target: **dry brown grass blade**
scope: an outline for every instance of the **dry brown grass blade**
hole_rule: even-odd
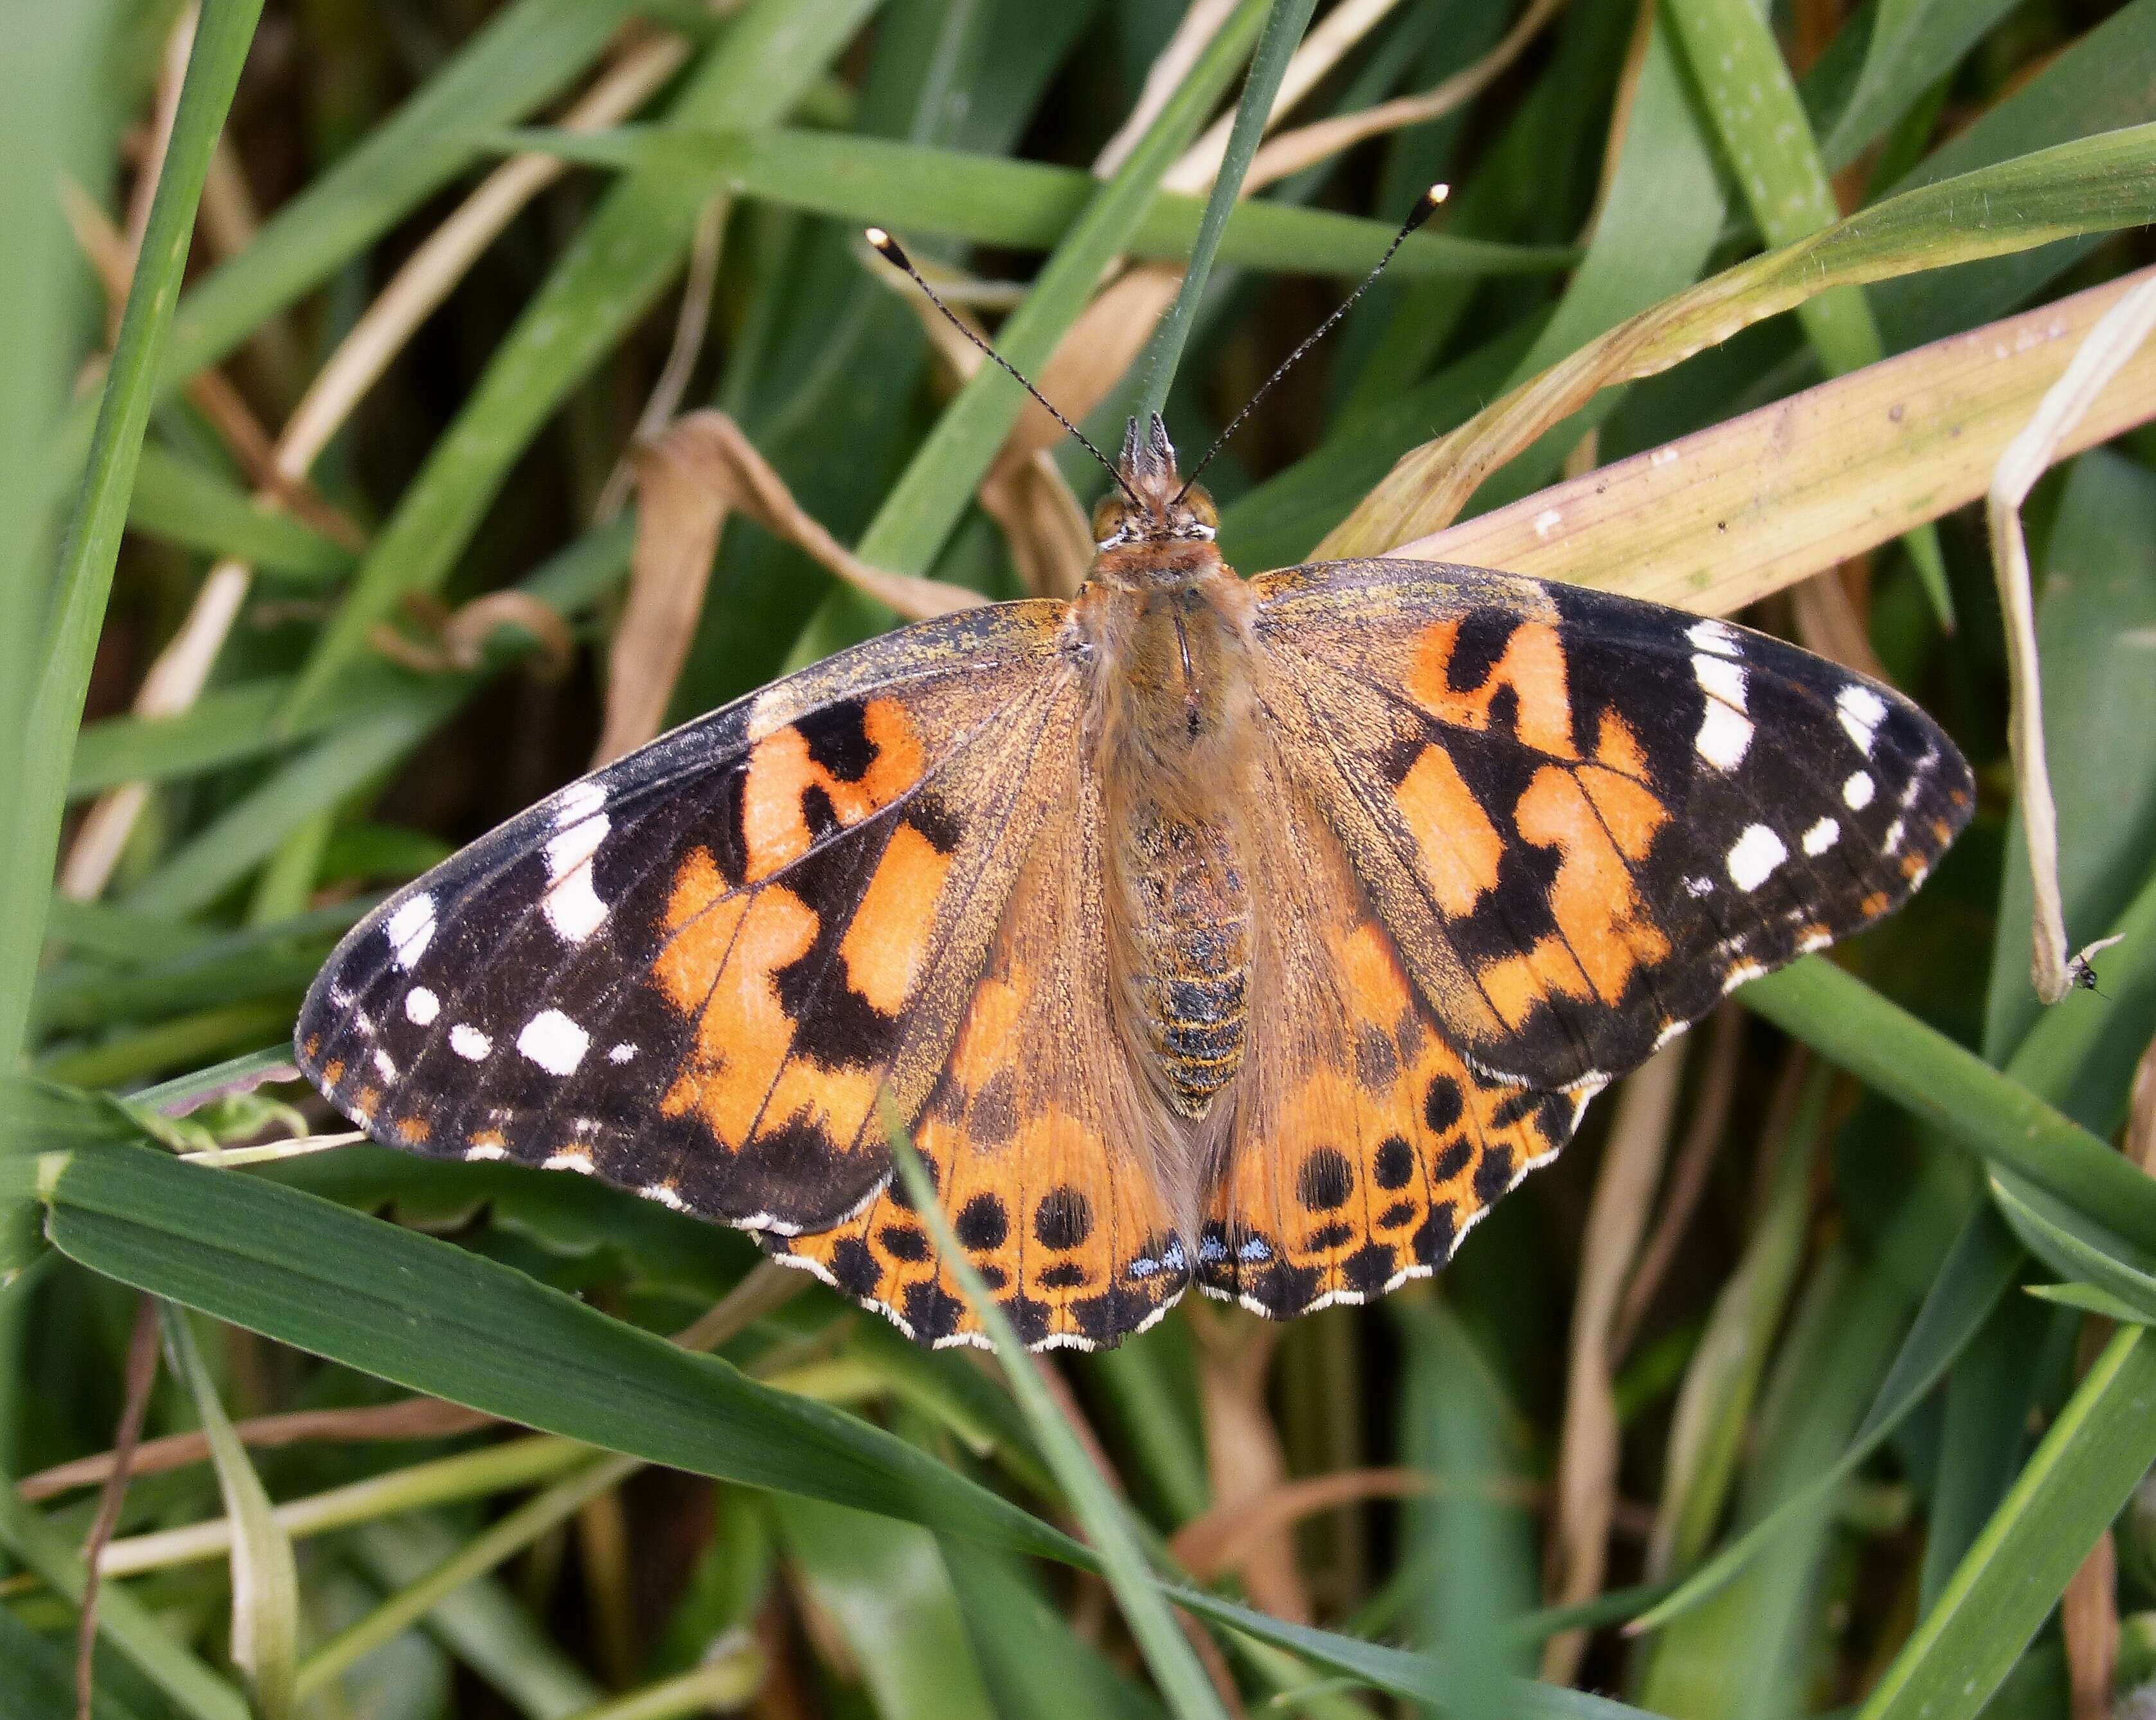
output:
[[[1095,177],[1106,180],[1117,171],[1192,68],[1203,50],[1235,9],[1236,0],[1191,0],[1170,39],[1148,69],[1137,99],[1127,117],[1100,151],[1091,168]]]
[[[766,529],[800,548],[851,587],[916,620],[982,603],[979,595],[942,583],[889,572],[860,562],[797,503],[784,482],[726,413],[707,409],[685,416],[637,452],[635,462],[639,506],[628,601],[609,652],[609,675],[603,732],[593,760],[596,768],[656,736],[691,640],[721,528],[728,512],[738,509]]]
[[[1265,121],[1267,131],[1299,103],[1399,3],[1399,0],[1341,0],[1307,32],[1290,60]],[[1163,177],[1163,188],[1190,194],[1204,193],[1217,177],[1224,157],[1235,114],[1231,111],[1220,116]],[[1244,195],[1264,182],[1247,181]]]
[[[304,1411],[254,1418],[234,1424],[241,1440],[252,1448],[270,1449],[314,1441],[368,1440],[413,1440],[444,1437],[492,1424],[494,1418],[463,1406],[431,1399],[413,1398],[388,1404],[350,1409]],[[71,1461],[37,1472],[18,1482],[18,1495],[28,1502],[49,1498],[80,1486],[102,1484],[113,1472],[120,1454],[115,1450]],[[208,1461],[208,1440],[200,1432],[188,1432],[146,1441],[136,1448],[130,1467],[136,1475],[164,1472]]]
[[[2146,275],[2116,300],[2085,336],[2066,369],[1999,458],[1986,495],[1986,520],[2005,626],[2010,689],[2009,737],[2033,884],[2031,976],[2034,988],[2046,1004],[2056,1004],[2087,972],[2088,958],[2115,940],[2107,939],[2072,953],[2068,942],[2058,870],[2057,823],[2044,738],[2041,688],[2030,567],[2020,511],[2038,479],[2057,459],[2060,446],[2156,330],[2156,275]]]
[[[1199,1373],[1208,1466],[1214,1512],[1243,1512],[1289,1484],[1286,1461],[1265,1395],[1270,1364],[1278,1344],[1278,1329],[1249,1318],[1194,1310],[1194,1328],[1201,1337]],[[1297,1563],[1292,1538],[1284,1525],[1242,1540],[1233,1565],[1255,1604],[1276,1616],[1307,1623],[1314,1615]]]
[[[2149,1173],[2156,1175],[2156,1040],[2153,1040],[2139,1058],[2130,1091],[2128,1115],[2123,1137],[2123,1150],[2128,1159]]]
[[[1599,587],[1704,614],[1726,614],[1835,565],[1983,495],[1998,458],[2099,317],[2153,269],[1907,353],[1386,552],[1400,557],[1461,562]],[[2156,416],[2156,347],[2143,346],[2056,450],[2062,459]]]
[[[1705,1187],[1726,1129],[1734,1096],[1746,1017],[1738,1006],[1725,1002],[1717,1011],[1704,1034],[1705,1048],[1689,1121],[1665,1187],[1665,1194],[1653,1232],[1640,1250],[1610,1333],[1609,1346],[1613,1357],[1620,1360],[1630,1353],[1652,1299],[1666,1276]]]
[[[1332,157],[1371,137],[1431,121],[1466,105],[1503,73],[1563,6],[1566,0],[1532,0],[1507,35],[1482,58],[1421,94],[1396,99],[1281,133],[1263,146],[1253,158],[1245,179],[1245,195]]]
[[[1277,1535],[1311,1515],[1376,1500],[1424,1497],[1440,1491],[1436,1478],[1419,1470],[1396,1467],[1350,1470],[1286,1482],[1259,1497],[1218,1505],[1183,1526],[1170,1541],[1174,1558],[1199,1583],[1209,1582],[1238,1566],[1258,1541]]]
[[[2108,1527],[2101,1533],[2064,1590],[2060,1604],[2061,1626],[2066,1649],[2073,1720],[2110,1720],[2120,1635],[2117,1597],[2117,1563],[2113,1534]]]
[[[1620,1434],[1613,1385],[1616,1358],[1610,1338],[1646,1224],[1670,1138],[1684,1065],[1683,1040],[1664,1048],[1622,1083],[1589,1213],[1573,1311],[1567,1389],[1546,1564],[1546,1603],[1560,1607],[1578,1604],[1600,1592],[1606,1569],[1609,1538],[1617,1497]],[[1570,1684],[1586,1647],[1586,1633],[1572,1630],[1552,1637],[1544,1644],[1542,1676],[1552,1683]]]
[[[1606,388],[1655,375],[1770,316],[1804,303],[1826,289],[1892,278],[1919,267],[1914,253],[1893,241],[1897,225],[1942,195],[1939,187],[1928,187],[1885,203],[1802,240],[1739,264],[1621,322],[1519,386],[1451,433],[1410,451],[1318,548],[1317,558],[1383,553],[1450,525],[1486,479]],[[2000,237],[1979,228],[1948,232],[1933,240],[1920,266],[1933,269],[2000,252]],[[2075,223],[2063,220],[2050,230],[2065,237]]]
[[[1849,576],[1866,565],[1869,558],[1858,557],[1853,563],[1824,572],[1796,585],[1789,594],[1796,637],[1808,649],[1880,681],[1892,680],[1871,645],[1867,628],[1850,588]]]
[[[78,1720],[90,1720],[94,1704],[94,1656],[101,1559],[118,1523],[158,1363],[158,1317],[156,1301],[146,1295],[138,1300],[126,1368],[122,1412],[104,1490],[85,1548],[84,1589],[81,1597],[75,1666]]]

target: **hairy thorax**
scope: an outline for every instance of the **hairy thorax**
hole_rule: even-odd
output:
[[[1253,923],[1246,872],[1246,784],[1251,741],[1251,644],[1248,593],[1208,545],[1192,547],[1191,565],[1181,576],[1154,562],[1136,583],[1122,585],[1107,557],[1079,602],[1079,623],[1091,635],[1099,675],[1093,732],[1109,829],[1119,834],[1109,850],[1107,906],[1123,973],[1125,1033],[1176,1112],[1199,1118],[1240,1068],[1245,1049]]]

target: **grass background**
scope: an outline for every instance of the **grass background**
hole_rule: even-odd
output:
[[[2156,442],[2144,429],[2061,465],[2029,508],[2065,899],[2076,940],[2123,931],[2094,992],[2044,1011],[2028,987],[2029,888],[2005,737],[2005,665],[1981,521],[1950,511],[1747,617],[1889,673],[1948,723],[1984,783],[1978,822],[1912,909],[1845,953],[1766,981],[1599,1106],[1567,1157],[1502,1207],[1438,1283],[1276,1329],[1209,1304],[1100,1358],[927,1356],[818,1288],[778,1295],[745,1241],[579,1180],[352,1149],[208,1168],[175,1156],[327,1127],[274,1051],[313,967],[367,902],[585,767],[603,709],[634,537],[614,473],[639,430],[703,404],[732,413],[808,513],[873,565],[1004,596],[1021,589],[1009,532],[975,501],[1022,404],[997,372],[961,383],[855,229],[886,224],[1037,369],[1120,269],[1218,249],[1159,352],[1061,356],[1097,441],[1154,388],[1183,447],[1201,446],[1372,260],[1423,186],[1450,181],[1448,208],[1213,468],[1229,558],[1254,571],[1358,532],[1442,527],[1427,475],[1379,483],[1399,456],[1463,425],[1477,516],[1790,395],[2148,263],[2156,0],[1592,0],[1228,4],[1204,52],[1171,53],[1182,8],[1151,0],[598,0],[203,1],[88,0],[1,20],[0,295],[0,1051],[22,1062],[0,1119],[0,1714],[64,1715],[100,1472],[136,1359],[162,1351],[95,1618],[100,1716],[1188,1713],[2097,1716],[2156,1676],[2156,1524],[2137,1489],[2156,1451],[2156,1085],[2145,1055],[2156,1026]],[[783,539],[739,517],[726,524],[670,704],[694,714],[891,621]],[[1306,28],[1346,44],[1275,133],[1483,72],[1448,113],[1302,165],[1229,210],[1177,162],[1244,84],[1278,79]],[[1820,480],[1854,514],[1886,485],[1928,521],[1943,458],[1912,433]],[[1640,315],[1731,336],[1658,375],[1611,355]],[[1560,363],[1589,381],[1507,443],[1490,403]],[[1082,502],[1101,480],[1068,447],[1053,455]],[[1613,582],[1585,543],[1550,571]],[[444,614],[502,622],[460,653]],[[1120,164],[1087,172],[1141,105]]]

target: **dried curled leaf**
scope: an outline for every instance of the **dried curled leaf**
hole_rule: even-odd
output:
[[[639,506],[629,598],[610,650],[608,685],[603,732],[593,760],[595,768],[657,735],[695,629],[721,528],[728,512],[737,509],[768,531],[801,548],[844,582],[911,619],[920,619],[978,604],[983,599],[962,588],[876,568],[858,559],[799,506],[785,484],[726,413],[708,409],[686,415],[637,450],[634,462]]]

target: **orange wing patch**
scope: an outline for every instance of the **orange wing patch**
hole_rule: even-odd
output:
[[[819,833],[811,820],[850,828],[890,804],[920,782],[925,766],[925,748],[916,721],[901,701],[886,696],[867,701],[860,708],[858,733],[847,737],[846,749],[862,757],[819,759],[809,735],[798,724],[788,724],[755,742],[749,755],[742,799],[742,819],[747,859],[743,882],[756,883],[807,852]]]
[[[1444,724],[1475,732],[1489,730],[1500,695],[1510,696],[1513,726],[1522,744],[1553,757],[1574,757],[1571,704],[1568,695],[1564,646],[1555,626],[1539,620],[1524,620],[1511,631],[1501,654],[1473,680],[1474,670],[1462,663],[1462,633],[1471,616],[1451,615],[1433,623],[1418,637],[1412,649],[1405,689],[1422,709]]]

